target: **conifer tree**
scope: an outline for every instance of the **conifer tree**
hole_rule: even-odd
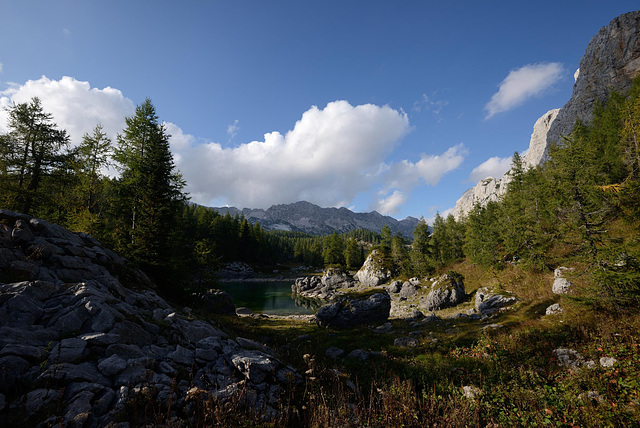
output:
[[[53,171],[65,160],[62,150],[68,146],[69,140],[66,131],[58,129],[54,122],[51,114],[44,111],[39,98],[33,97],[30,102],[13,105],[7,109],[9,119],[8,123],[9,133],[2,138],[3,149],[0,153],[2,160],[0,164],[5,186],[4,204],[8,207],[29,214],[43,212],[48,199],[46,192],[41,192],[41,188]]]
[[[170,238],[177,215],[181,210],[186,198],[182,191],[184,183],[176,171],[169,145],[168,136],[163,125],[158,123],[158,118],[150,99],[146,99],[136,110],[133,116],[126,118],[126,127],[122,134],[118,136],[118,144],[114,157],[118,164],[121,174],[119,182],[120,209],[126,220],[122,225],[121,245],[129,256],[145,265],[152,266],[167,266],[170,252]]]

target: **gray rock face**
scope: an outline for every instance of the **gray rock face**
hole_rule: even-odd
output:
[[[571,133],[576,120],[580,120],[586,123],[590,121],[593,107],[596,102],[605,100],[608,94],[612,89],[621,92],[625,92],[631,87],[632,81],[640,72],[640,11],[634,11],[622,15],[614,19],[594,36],[589,43],[579,65],[579,72],[574,85],[572,97],[559,112],[548,133],[548,141],[561,143],[561,137]]]
[[[391,300],[389,295],[385,289],[372,294],[354,297],[340,296],[337,301],[324,306],[319,309],[316,314],[316,320],[319,326],[323,327],[342,328],[347,328],[358,325],[365,324],[373,324],[383,322],[387,320],[389,316],[391,305]]]
[[[526,167],[534,167],[543,164],[548,158],[548,134],[551,127],[558,115],[561,109],[552,109],[539,118],[535,123],[527,152],[522,158],[523,162]]]
[[[427,311],[432,311],[454,306],[462,302],[465,297],[465,291],[463,281],[446,274],[444,274],[433,283],[429,292],[423,305]]]
[[[355,275],[356,279],[362,284],[367,287],[375,287],[387,281],[391,276],[391,272],[385,268],[382,258],[378,251],[374,249],[368,256],[360,270]]]
[[[186,412],[188,392],[194,388],[206,396],[234,399],[234,393],[252,397],[252,402],[267,414],[275,414],[281,387],[301,377],[277,360],[269,348],[247,339],[233,341],[208,321],[188,319],[149,288],[154,286],[143,273],[130,268],[126,261],[103,247],[90,236],[72,233],[56,225],[21,214],[0,210],[0,426],[105,426],[117,420],[121,412],[127,412],[127,402],[143,390],[163,409],[171,396],[173,410]],[[25,280],[10,282],[21,274]],[[129,285],[134,285],[137,291],[130,290]],[[292,375],[283,377],[285,371]]]
[[[457,202],[452,212],[452,214],[456,220],[460,220],[468,214],[476,203],[484,206],[488,203],[497,201],[506,193],[511,177],[508,172],[499,178],[488,177],[478,182],[476,186],[466,191]],[[541,164],[547,160],[548,152],[547,134],[551,126],[558,114],[559,109],[554,109],[549,111],[539,118],[535,123],[526,155],[522,156],[525,167],[534,167]]]

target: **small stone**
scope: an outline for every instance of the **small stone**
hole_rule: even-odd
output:
[[[601,366],[607,368],[612,367],[617,363],[617,359],[616,359],[612,357],[601,357],[599,361]]]
[[[239,316],[249,316],[253,315],[253,312],[249,309],[245,307],[240,307],[236,309],[235,313]]]
[[[365,361],[369,359],[370,355],[370,353],[366,351],[360,349],[356,349],[348,354],[348,358],[358,359],[362,361]]]
[[[555,303],[546,308],[545,315],[554,315],[563,313],[565,311],[561,307],[559,303]]]
[[[404,348],[413,348],[417,346],[418,344],[418,340],[413,337],[399,337],[401,338],[396,338],[394,341],[394,346]]]
[[[463,394],[466,398],[470,399],[474,399],[479,396],[483,394],[482,390],[474,386],[463,386]]]
[[[552,292],[555,294],[569,294],[571,291],[573,287],[573,283],[565,278],[556,278],[554,281],[552,288]]]
[[[336,347],[329,347],[325,352],[325,356],[332,359],[336,359],[340,357],[344,354],[344,350],[341,349]]]

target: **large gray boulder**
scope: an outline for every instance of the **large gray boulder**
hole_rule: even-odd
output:
[[[462,278],[457,275],[444,274],[433,282],[429,292],[423,305],[427,311],[432,311],[454,306],[464,301],[466,295]]]
[[[344,295],[338,298],[338,301],[326,305],[320,308],[316,314],[316,322],[320,327],[347,328],[363,324],[374,324],[383,322],[387,320],[389,316],[391,305],[391,298],[386,290],[380,289],[373,292],[366,293],[359,295]]]
[[[389,280],[391,276],[391,271],[387,268],[385,266],[383,258],[379,251],[374,249],[368,256],[360,270],[355,275],[356,279],[363,285],[367,287],[375,287]]]
[[[482,315],[490,315],[502,309],[517,303],[518,300],[516,296],[510,293],[502,292],[498,292],[486,287],[476,290],[475,301],[475,310]]]

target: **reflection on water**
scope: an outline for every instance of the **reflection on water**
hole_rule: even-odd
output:
[[[293,281],[272,281],[268,282],[225,282],[217,284],[219,288],[229,293],[232,297],[236,307],[246,307],[255,313],[260,313],[278,315],[289,315],[312,314],[322,305],[322,301],[315,299],[306,299],[292,293],[291,288]]]
[[[327,302],[320,299],[308,298],[299,295],[294,292],[291,292],[291,297],[295,302],[296,306],[301,306],[311,310],[314,313]]]

